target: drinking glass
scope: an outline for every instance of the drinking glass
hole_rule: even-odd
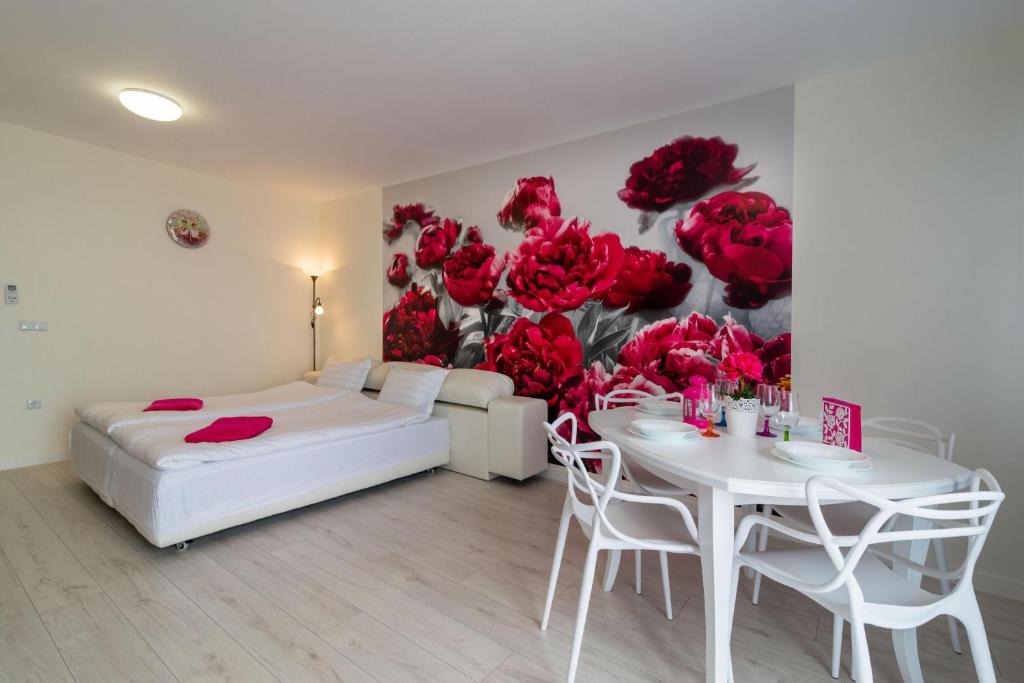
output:
[[[712,438],[716,438],[720,435],[715,433],[713,427],[715,417],[717,417],[722,405],[720,393],[717,386],[711,385],[703,385],[698,404],[701,414],[706,420],[706,430],[702,432],[702,436]]]
[[[778,436],[770,430],[770,421],[779,411],[780,404],[779,389],[775,385],[767,384],[760,384],[757,389],[757,396],[761,403],[761,411],[764,418],[764,423],[762,431],[757,433],[758,436],[769,437]]]
[[[784,441],[790,441],[790,430],[799,423],[800,416],[798,396],[796,392],[783,390],[779,392],[779,408],[775,418],[776,422],[784,429]]]
[[[723,427],[727,427],[725,407],[727,403],[727,397],[737,390],[737,381],[722,378],[718,380],[715,386],[720,398],[720,419],[716,422],[716,426]]]

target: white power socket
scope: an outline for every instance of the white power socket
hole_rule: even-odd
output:
[[[31,410],[42,409],[42,403],[41,399],[28,399],[25,403],[26,409]]]

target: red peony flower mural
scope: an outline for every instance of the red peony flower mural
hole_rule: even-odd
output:
[[[670,262],[664,252],[647,250],[636,247],[626,247],[623,262],[615,282],[601,297],[607,308],[626,308],[625,313],[634,313],[641,310],[658,310],[675,308],[685,299],[692,287],[690,280],[693,271],[687,264]]]
[[[592,237],[589,232],[590,223],[576,218],[565,219],[553,217],[527,232],[518,248],[510,255],[510,267],[507,282],[512,297],[527,309],[539,312],[564,312],[578,308],[588,299],[600,296],[614,284],[623,261],[623,251],[619,237],[612,233],[605,233]]]
[[[708,351],[716,358],[720,360],[729,354],[737,351],[750,352],[757,352],[763,347],[764,341],[761,337],[748,331],[744,326],[736,322],[732,316],[727,314],[723,323],[709,344]]]
[[[397,287],[405,287],[411,280],[411,275],[409,272],[409,259],[407,255],[398,251],[393,257],[392,262],[386,273],[389,283]]]
[[[685,390],[698,377],[710,383],[724,374],[775,382],[791,372],[791,345],[787,305],[768,305],[790,296],[792,271],[792,223],[789,212],[766,193],[740,191],[759,179],[751,173],[756,164],[737,166],[739,147],[718,137],[682,136],[632,164],[618,199],[641,212],[639,233],[658,229],[631,245],[623,245],[625,231],[594,233],[590,221],[562,215],[562,199],[579,201],[579,197],[558,197],[552,176],[517,177],[497,212],[498,234],[484,223],[465,227],[457,219],[441,218],[424,203],[396,204],[385,226],[385,237],[390,243],[414,225],[418,229],[414,253],[394,253],[385,265],[388,281],[397,288],[411,287],[384,315],[384,358],[444,366],[477,367],[511,376],[517,394],[545,400],[552,418],[567,411],[577,416],[582,441],[598,438],[586,421],[596,395],[627,387],[655,394]],[[590,207],[600,210],[609,197]],[[493,195],[493,186],[480,190]]]
[[[423,361],[438,365],[449,365],[454,358],[460,342],[460,333],[456,321],[445,326],[439,315],[436,298],[430,291],[413,284],[397,303],[383,315],[383,356],[385,361]]]
[[[621,348],[618,357],[619,364],[635,371],[647,380],[668,392],[681,391],[689,386],[693,376],[700,376],[712,382],[716,377],[715,365],[701,346],[700,340],[696,343],[686,338],[692,330],[687,321],[680,322],[672,317],[651,324],[639,330],[634,337]]]
[[[651,155],[636,162],[630,167],[625,187],[618,192],[618,197],[630,207],[644,211],[663,211],[679,202],[696,200],[716,186],[737,184],[753,169],[754,165],[736,169],[734,163],[738,153],[738,145],[725,143],[720,137],[709,138],[685,136],[655,150]]]
[[[537,226],[547,219],[561,215],[561,206],[555,190],[553,178],[539,176],[519,178],[506,195],[497,216],[499,224],[507,230],[527,230]]]
[[[507,334],[496,334],[490,337],[485,344],[486,360],[476,367],[506,374],[514,380],[517,395],[542,398],[552,406],[556,404],[562,387],[578,379],[583,374],[582,359],[582,347],[568,318],[556,313],[549,313],[536,323],[525,317],[516,320]]]
[[[724,300],[728,305],[743,309],[761,308],[770,300],[789,296],[791,289],[792,267],[792,225],[789,212],[776,204],[770,196],[757,192],[723,192],[695,205],[686,218],[677,222],[675,231],[678,245],[692,257],[703,262],[714,277],[726,283]]]
[[[384,224],[384,237],[389,244],[399,238],[407,227],[414,225],[421,229],[438,224],[440,220],[433,210],[422,203],[414,203],[406,205],[394,204],[392,219]]]
[[[445,217],[439,224],[427,226],[421,230],[416,244],[415,255],[416,264],[422,268],[433,268],[439,266],[449,254],[456,242],[463,226],[456,220]]]
[[[506,256],[497,257],[493,246],[477,243],[472,243],[457,250],[451,257],[444,261],[442,268],[443,280],[448,293],[455,302],[463,306],[475,306],[487,304],[492,300],[495,287],[500,279],[505,266]]]
[[[760,357],[764,364],[764,381],[775,384],[783,377],[791,374],[791,332],[786,332],[767,341],[760,351]]]
[[[466,243],[483,243],[483,238],[481,230],[478,226],[470,226],[466,232]]]

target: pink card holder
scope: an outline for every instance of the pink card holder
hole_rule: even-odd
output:
[[[822,441],[826,444],[844,447],[860,452],[862,448],[861,406],[833,398],[825,397],[823,401]]]

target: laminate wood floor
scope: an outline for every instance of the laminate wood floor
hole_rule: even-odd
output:
[[[565,485],[551,480],[485,482],[445,471],[416,476],[200,539],[184,552],[154,549],[74,475],[66,463],[0,472],[0,681],[305,681],[443,681],[532,682],[564,679],[586,542],[578,528],[571,531],[549,631],[541,632],[538,625]],[[633,561],[624,561],[615,590],[606,594],[596,585],[581,659],[580,681],[703,681],[704,627],[698,559],[671,558],[674,621],[664,619],[658,565],[651,553],[645,560],[642,597],[633,592]],[[749,604],[750,581],[743,581],[732,646],[737,681],[828,681],[831,618],[812,602],[766,581],[760,607]],[[980,594],[992,648],[1001,679],[1024,681],[1024,604]],[[951,652],[944,622],[936,621],[919,630],[921,657],[927,681],[974,681],[971,655]],[[876,681],[899,680],[887,632],[870,633]],[[849,681],[847,640],[842,678]]]

